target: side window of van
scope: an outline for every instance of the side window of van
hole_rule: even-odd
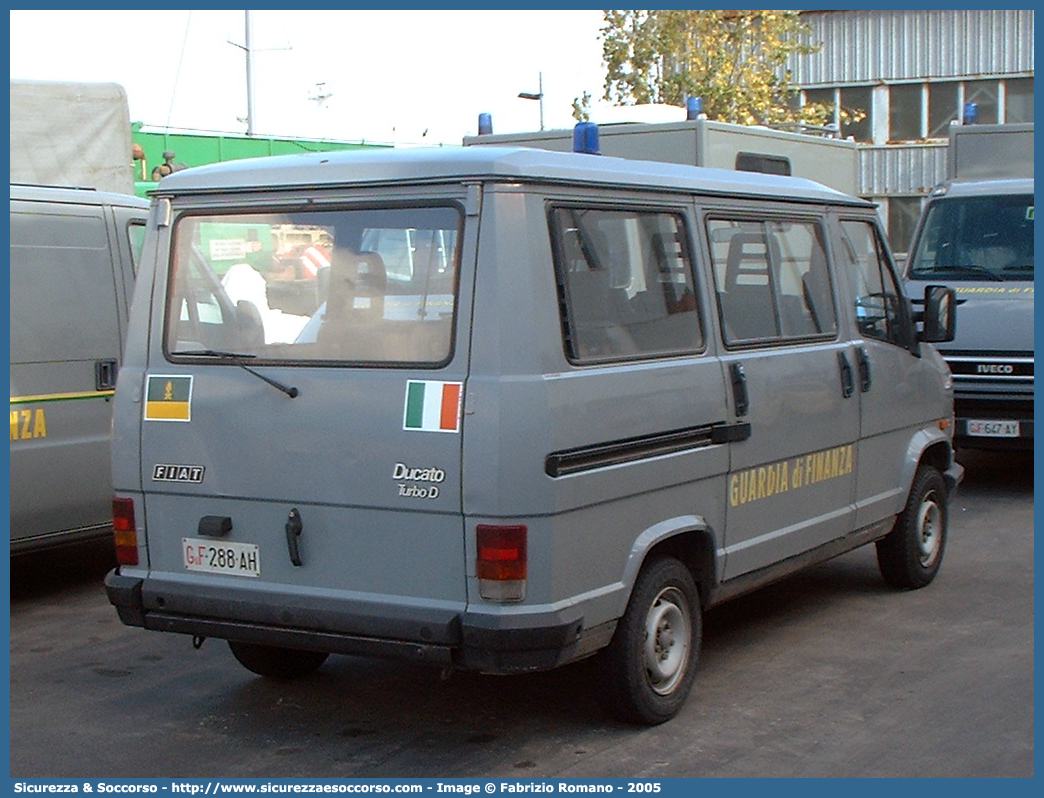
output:
[[[834,337],[838,328],[820,224],[806,221],[710,219],[707,224],[715,282],[724,338],[727,345],[818,337]]]
[[[130,244],[131,262],[133,273],[137,274],[142,252],[146,227],[143,221],[134,221],[129,223],[127,231]]]
[[[703,341],[694,288],[692,263],[682,216],[673,212],[646,210],[626,210],[580,207],[556,207],[550,214],[555,265],[559,291],[565,349],[570,362],[585,363],[671,355],[701,350]]]
[[[854,300],[858,329],[863,336],[905,347],[909,344],[910,334],[897,279],[891,268],[880,237],[871,223],[859,221],[845,221],[841,223],[842,233],[841,260],[848,272],[855,295]]]

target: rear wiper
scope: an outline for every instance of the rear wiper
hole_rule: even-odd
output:
[[[299,394],[299,389],[293,386],[288,386],[255,371],[238,360],[256,358],[256,354],[248,353],[239,353],[208,349],[171,352],[172,356],[211,357],[230,360],[244,370],[284,393],[291,398],[296,398]]]

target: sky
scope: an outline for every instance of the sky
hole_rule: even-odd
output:
[[[538,93],[542,80],[545,129],[572,128],[572,101],[587,91],[597,100],[603,92],[601,10],[438,11],[434,10],[346,10],[300,11],[261,10],[249,12],[254,98],[252,118],[254,135],[398,144],[460,144],[464,136],[477,134],[479,113],[491,113],[494,133],[533,131],[540,128],[540,101],[518,98],[519,92]],[[243,134],[247,131],[246,13],[242,11],[147,11],[11,10],[10,15],[10,77],[16,79],[116,82],[127,91],[131,121],[144,122],[150,129],[173,128]]]

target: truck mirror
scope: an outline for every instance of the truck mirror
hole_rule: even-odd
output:
[[[954,289],[944,286],[930,285],[925,288],[923,322],[923,327],[919,340],[930,343],[938,343],[952,341],[955,336],[955,323],[956,295]]]

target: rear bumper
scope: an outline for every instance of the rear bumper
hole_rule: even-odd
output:
[[[117,568],[104,579],[107,596],[124,624],[154,630],[267,645],[416,662],[447,668],[458,668],[495,673],[513,673],[550,669],[575,659],[608,642],[612,629],[583,633],[583,617],[571,621],[558,617],[528,619],[525,628],[510,624],[510,616],[490,616],[437,608],[410,607],[408,612],[358,603],[339,605],[323,599],[300,597],[288,602],[284,596],[277,601],[229,596],[227,590],[210,591],[176,582],[122,575]]]

